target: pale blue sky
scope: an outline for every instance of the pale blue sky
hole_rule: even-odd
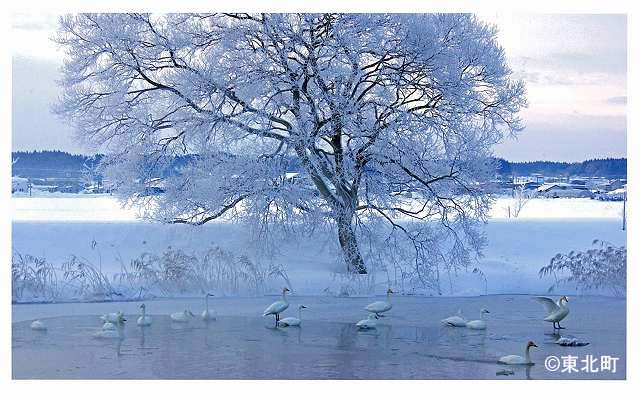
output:
[[[530,160],[550,160],[577,161],[597,157],[626,157],[626,66],[627,62],[626,17],[622,15],[535,15],[479,14],[480,18],[497,25],[500,30],[499,39],[505,49],[514,72],[527,83],[529,107],[522,113],[526,127],[517,140],[508,140],[495,148],[496,155],[515,161]],[[50,113],[50,107],[58,95],[56,81],[63,55],[49,39],[55,33],[57,15],[14,15],[12,27],[13,72],[12,150],[57,149],[74,152],[93,153],[78,144],[73,136],[72,128]]]

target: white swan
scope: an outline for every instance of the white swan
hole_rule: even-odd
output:
[[[205,297],[205,310],[201,313],[201,318],[206,321],[211,320],[215,320],[215,313],[214,311],[209,309],[208,299],[210,296],[214,296],[213,294],[209,293],[207,293]]]
[[[565,328],[560,326],[560,321],[564,319],[569,313],[569,309],[567,305],[569,299],[565,296],[561,296],[557,302],[554,302],[551,298],[545,297],[532,297],[537,301],[543,304],[548,314],[543,320],[549,322],[553,322],[553,329],[563,329]]]
[[[30,326],[32,330],[41,331],[46,331],[47,329],[46,325],[41,321],[39,320],[34,320],[30,325]]]
[[[517,355],[510,355],[504,356],[499,358],[498,362],[499,364],[520,365],[531,365],[535,364],[531,361],[530,354],[530,348],[538,346],[532,341],[528,341],[525,353],[525,357]]]
[[[487,327],[487,323],[484,317],[485,314],[490,313],[486,308],[482,308],[480,312],[480,320],[473,320],[466,323],[466,327],[470,329],[479,330],[485,330]]]
[[[377,320],[378,318],[375,313],[371,313],[368,317],[369,318],[361,320],[356,323],[356,327],[361,330],[364,330],[375,329],[377,325]]]
[[[140,305],[142,312],[141,316],[137,319],[137,325],[140,326],[150,326],[152,322],[152,320],[151,316],[146,315],[146,306],[144,303]]]
[[[124,316],[123,312],[117,311],[119,312],[105,314],[100,317],[105,323],[109,322],[119,324],[125,323],[126,319]]]
[[[440,321],[444,324],[444,325],[452,327],[466,327],[467,322],[463,317],[459,316],[462,315],[461,310],[458,310],[457,315],[451,316]]]
[[[392,309],[392,305],[390,301],[390,295],[394,293],[390,287],[387,291],[387,301],[377,301],[372,303],[368,305],[364,308],[366,311],[374,313],[378,317],[384,317],[383,313]]]
[[[187,322],[187,321],[196,316],[188,309],[183,310],[185,311],[172,313],[170,316],[171,320],[175,322]]]
[[[307,309],[307,307],[303,305],[298,306],[298,317],[287,317],[280,320],[279,319],[278,325],[283,327],[292,326],[300,326],[301,322],[301,313],[303,309]]]
[[[268,307],[267,307],[263,313],[263,316],[274,315],[275,317],[275,322],[276,328],[280,319],[280,313],[287,309],[289,307],[289,303],[286,298],[286,293],[291,291],[285,287],[282,291],[282,300],[274,302]]]

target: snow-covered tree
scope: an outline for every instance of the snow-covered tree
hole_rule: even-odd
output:
[[[490,156],[492,145],[521,128],[518,112],[525,104],[523,82],[513,80],[502,49],[496,41],[496,29],[471,15],[449,14],[392,15],[382,14],[85,14],[62,17],[56,40],[66,49],[62,83],[64,93],[56,110],[74,123],[82,140],[105,151],[104,170],[116,182],[120,194],[147,208],[147,216],[169,222],[203,224],[221,217],[256,225],[266,234],[275,224],[306,231],[325,225],[335,229],[344,260],[352,272],[367,273],[359,238],[384,227],[392,238],[412,250],[416,268],[427,275],[439,257],[455,255],[459,264],[483,243],[477,224],[484,220],[490,201],[481,188],[495,168]],[[145,198],[144,189],[163,176],[165,194]]]
[[[512,217],[517,218],[524,207],[533,197],[533,192],[526,190],[525,185],[518,185],[513,190],[513,199],[512,203],[507,207],[508,211],[508,217]]]

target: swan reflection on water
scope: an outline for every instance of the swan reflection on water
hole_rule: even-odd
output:
[[[520,376],[520,372],[524,372],[524,378],[528,380],[532,380],[531,371],[534,365],[524,365],[516,367],[511,367],[507,369],[503,369],[496,372],[496,376],[512,376],[516,378]]]

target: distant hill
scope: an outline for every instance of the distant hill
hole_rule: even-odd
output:
[[[534,173],[539,173],[548,176],[556,176],[560,177],[575,176],[603,177],[612,178],[626,178],[627,174],[627,158],[607,158],[605,159],[593,159],[575,163],[544,161],[522,162],[512,162],[502,159],[497,159],[499,164],[498,174],[504,175],[525,176]]]
[[[12,166],[12,175],[30,178],[46,178],[50,177],[71,178],[78,178],[82,177],[85,166],[96,166],[102,158],[102,155],[90,156],[78,155],[60,151],[39,151],[25,152],[20,151],[12,153],[12,158],[15,162]],[[546,176],[598,176],[612,178],[626,178],[627,172],[627,158],[617,158],[595,159],[575,163],[544,161],[524,162],[511,162],[498,158],[498,174],[505,175],[523,176],[535,173],[540,173]],[[186,156],[174,159],[176,164],[182,164],[192,158]],[[291,162],[295,166],[295,159]]]
[[[64,151],[34,151],[28,152],[20,151],[12,153],[12,176],[17,176],[29,178],[78,178],[82,177],[85,166],[96,166],[102,158],[102,155],[88,156],[77,154],[71,154]]]

